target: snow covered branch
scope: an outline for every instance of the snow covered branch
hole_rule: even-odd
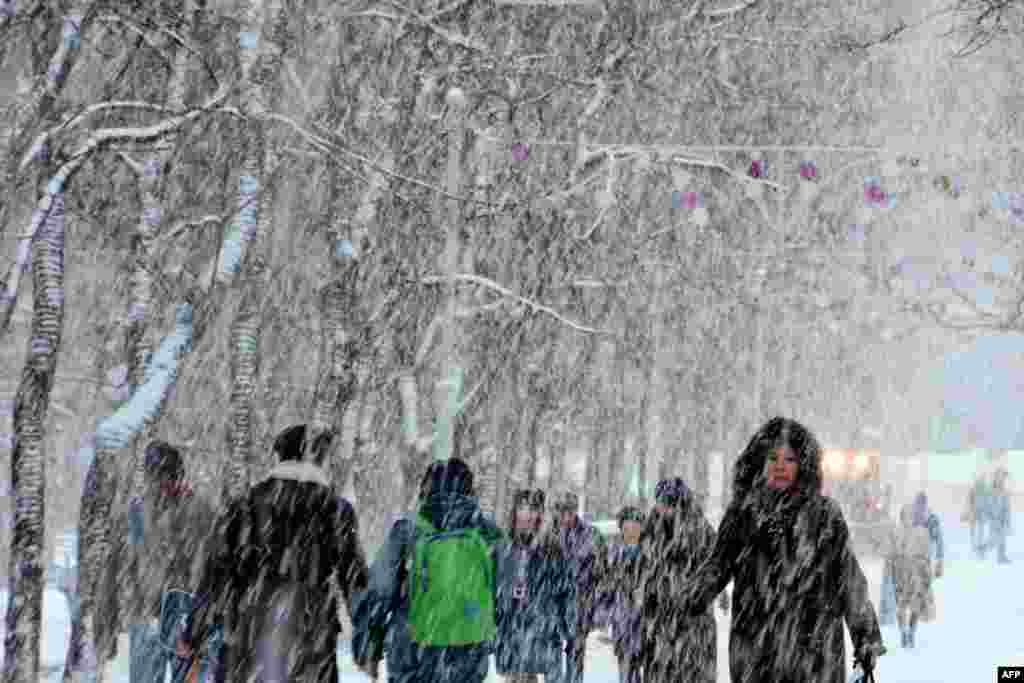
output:
[[[171,118],[148,127],[132,128],[112,128],[97,130],[80,146],[76,149],[51,177],[32,217],[29,229],[19,239],[16,262],[11,266],[7,276],[5,290],[0,296],[0,334],[8,329],[13,309],[16,302],[22,277],[27,266],[29,247],[52,210],[56,196],[63,192],[68,182],[92,154],[112,143],[124,141],[151,142],[176,131],[184,125],[200,117],[210,109],[219,105],[226,97],[229,91],[225,88],[216,94],[205,106]]]
[[[715,18],[734,15],[747,9],[757,4],[758,0],[744,0],[736,5],[730,7],[712,10],[704,10],[703,14],[711,18]]]
[[[516,300],[535,310],[545,313],[573,329],[582,332],[594,334],[603,334],[603,331],[581,325],[568,319],[549,307],[530,300],[514,292],[487,278],[477,275],[460,273],[455,275],[454,279],[459,281],[468,282],[482,286],[497,292],[505,296]],[[447,282],[448,278],[444,276],[429,276],[421,280],[426,284],[442,284]]]

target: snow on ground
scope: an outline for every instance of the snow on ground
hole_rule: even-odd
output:
[[[899,647],[899,633],[896,626],[883,627],[883,635],[890,652],[879,661],[878,680],[906,683],[942,683],[992,680],[998,665],[1024,665],[1024,592],[1020,588],[1024,572],[1024,547],[1018,537],[1011,537],[1009,545],[1010,566],[971,558],[969,547],[969,532],[954,516],[943,519],[947,545],[945,575],[936,583],[937,621],[919,626],[917,650],[905,651]],[[45,634],[42,649],[42,668],[52,670],[44,679],[49,683],[58,681],[70,628],[65,600],[57,591],[47,590],[44,599]],[[615,658],[610,648],[596,633],[588,643],[586,683],[618,683]],[[112,683],[129,683],[128,638],[123,634],[119,647],[120,656],[108,664],[106,680]],[[719,638],[719,683],[728,682],[728,616],[718,612]],[[873,590],[873,599],[877,605],[883,563],[876,557],[862,557],[861,562]],[[341,683],[357,683],[368,679],[355,668],[348,654],[340,654]],[[0,592],[0,609],[6,611],[6,593]],[[492,667],[488,682],[499,680]],[[386,681],[386,674],[382,668],[380,681]],[[1018,530],[1024,515],[1017,515]],[[0,621],[0,638],[3,634],[3,625]],[[850,657],[849,639],[846,654]]]

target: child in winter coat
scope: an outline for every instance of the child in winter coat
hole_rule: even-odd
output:
[[[636,574],[640,548],[639,543],[646,516],[636,507],[628,506],[619,511],[618,524],[622,537],[622,542],[615,545],[610,549],[607,575],[612,604],[611,612],[612,639],[614,651],[617,657],[620,683],[641,683],[642,671],[639,661],[641,649],[641,613],[633,599],[633,584]]]
[[[497,633],[495,655],[497,672],[513,683],[535,683],[539,674],[549,682],[559,680],[562,668],[563,643],[571,639],[575,616],[575,595],[571,569],[554,535],[541,531],[545,501],[545,494],[539,490],[519,490],[513,498],[511,539],[498,545],[496,579],[496,597]]]
[[[935,605],[931,593],[931,568],[928,531],[925,527],[915,526],[913,522],[913,512],[910,506],[903,506],[900,515],[900,524],[891,534],[886,555],[886,561],[894,579],[897,619],[901,632],[901,645],[905,648],[913,648],[916,628],[919,619],[929,621],[932,616],[929,612]]]

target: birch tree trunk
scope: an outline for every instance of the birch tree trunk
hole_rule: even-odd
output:
[[[15,438],[11,461],[14,521],[9,563],[9,578],[4,667],[5,683],[36,683],[40,676],[39,670],[45,561],[44,525],[45,521],[45,477],[44,428],[61,345],[64,315],[64,244],[65,236],[63,192],[58,192],[33,249],[33,265],[34,310],[30,346],[15,401],[14,418]]]
[[[446,230],[447,234],[444,258],[444,267],[447,278],[446,289],[446,310],[443,324],[440,354],[442,373],[436,388],[435,400],[436,422],[433,454],[435,461],[450,458],[453,447],[454,425],[457,407],[461,398],[464,375],[459,350],[461,332],[458,322],[459,297],[457,276],[461,262],[461,238],[462,222],[459,201],[456,197],[462,184],[462,168],[465,137],[466,109],[465,97],[460,91],[452,90],[448,96],[451,119],[448,129],[448,154],[446,174],[446,190],[450,197],[443,202],[444,209],[439,222]]]
[[[82,36],[86,34],[95,14],[96,0],[73,0],[62,22],[62,39],[51,57],[45,73],[31,74],[29,89],[19,97],[13,109],[9,126],[9,139],[0,142],[0,173],[2,177],[1,187],[9,189],[4,194],[0,194],[0,239],[4,234],[6,225],[11,217],[10,210],[13,200],[9,194],[17,185],[19,167],[24,159],[40,161],[42,149],[32,144],[33,136],[39,124],[47,122],[51,117],[54,105],[60,95],[80,53]],[[0,310],[0,335],[7,331],[15,301],[4,302]]]

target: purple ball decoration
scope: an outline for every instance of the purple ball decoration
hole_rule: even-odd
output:
[[[0,17],[8,17],[13,16],[14,12],[14,0],[0,0]]]
[[[146,305],[136,302],[130,305],[128,313],[128,320],[133,323],[142,321],[145,317],[147,308],[146,310]]]
[[[0,448],[13,449],[14,443],[14,434],[7,432],[0,432]]]
[[[1024,194],[1015,192],[1009,194],[1008,201],[1008,207],[1010,218],[1014,223],[1024,223]]]
[[[108,371],[108,379],[112,388],[117,388],[126,384],[128,376],[128,369],[126,365],[122,364],[122,365],[117,366]]]
[[[13,416],[15,404],[15,401],[12,399],[0,399],[0,416]]]
[[[529,157],[529,146],[523,143],[516,143],[511,146],[511,151],[513,159],[518,162],[523,162]]]
[[[800,163],[800,175],[802,179],[810,181],[816,181],[818,177],[816,166],[813,161],[804,161]]]
[[[765,170],[766,163],[762,160],[752,160],[748,172],[750,177],[756,179],[762,179],[765,174]]]
[[[863,242],[866,238],[866,229],[864,225],[857,223],[853,224],[850,224],[847,229],[847,235],[850,240],[856,242]]]

